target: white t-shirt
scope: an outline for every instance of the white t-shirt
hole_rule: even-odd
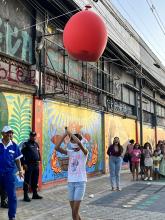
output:
[[[79,151],[69,150],[67,150],[67,154],[69,158],[68,173],[68,182],[76,182],[87,181],[86,166],[87,159],[87,155],[84,155],[84,154],[81,149]]]

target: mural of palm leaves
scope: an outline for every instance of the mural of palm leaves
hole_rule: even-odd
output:
[[[8,125],[8,107],[6,99],[3,93],[0,93],[0,131],[2,130],[3,126]]]
[[[31,110],[29,104],[29,99],[27,98],[20,100],[20,95],[19,97],[18,95],[17,100],[16,99],[13,103],[13,111],[10,118],[9,123],[12,128],[14,132],[14,140],[17,142],[15,143],[20,143],[26,139],[28,138],[31,127]]]

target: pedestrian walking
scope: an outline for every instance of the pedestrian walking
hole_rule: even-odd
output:
[[[42,196],[38,195],[37,189],[38,189],[39,170],[39,164],[41,160],[41,159],[38,142],[37,144],[36,139],[36,132],[32,131],[29,136],[29,140],[24,142],[22,146],[22,150],[21,151],[23,155],[23,157],[21,160],[21,162],[25,171],[24,184],[23,182],[24,197],[24,201],[29,202],[31,201],[28,194],[30,185],[33,193],[32,199],[42,199]]]
[[[120,140],[119,137],[115,137],[113,141],[113,144],[109,146],[107,153],[109,156],[109,164],[110,174],[110,178],[112,189],[112,191],[115,191],[115,187],[116,185],[116,190],[119,191],[121,190],[120,185],[120,173],[123,159],[122,158],[123,148],[120,144]]]
[[[79,214],[80,204],[83,199],[85,192],[87,179],[86,168],[86,164],[87,160],[88,150],[84,148],[83,144],[81,142],[82,137],[78,134],[73,134],[69,131],[68,131],[66,127],[66,131],[59,142],[55,147],[55,151],[56,150],[63,154],[68,155],[69,159],[68,172],[68,191],[70,204],[72,212],[72,216],[73,220],[79,220],[81,219]],[[67,135],[71,136],[70,137],[70,143],[71,149],[62,149],[61,145]]]
[[[19,171],[19,174],[20,178],[23,178],[23,172],[22,172],[20,159],[22,156],[18,146],[13,142],[11,141],[11,137],[12,129],[8,126],[4,126],[1,133],[2,133],[2,139],[0,139],[0,185],[5,192],[7,192],[8,200],[8,214],[9,220],[13,220],[15,219],[17,204],[16,192],[15,183],[15,163]]]

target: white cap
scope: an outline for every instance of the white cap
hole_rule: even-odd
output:
[[[2,132],[6,133],[13,130],[12,129],[10,126],[4,126],[2,130]]]

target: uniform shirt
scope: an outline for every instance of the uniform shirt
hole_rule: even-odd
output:
[[[21,159],[22,164],[28,164],[32,162],[37,162],[41,160],[40,154],[39,147],[38,143],[34,141],[28,140],[27,142],[23,142],[25,143],[23,144],[21,152],[22,152],[23,156],[22,161]]]
[[[68,182],[76,182],[87,181],[86,166],[87,159],[87,155],[84,155],[84,154],[81,149],[79,151],[69,150],[67,150],[67,154],[69,158],[68,175]]]
[[[0,173],[13,172],[15,171],[15,161],[19,159],[23,156],[20,151],[20,150],[17,145],[17,144],[11,141],[5,146],[2,142],[2,139],[0,139]]]

